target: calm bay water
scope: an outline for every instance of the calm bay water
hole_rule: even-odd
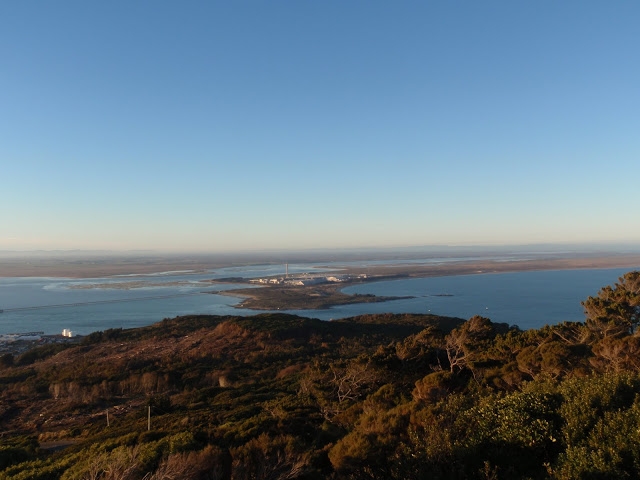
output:
[[[190,314],[252,315],[260,312],[233,308],[240,300],[236,298],[201,292],[238,288],[232,284],[203,285],[197,281],[235,276],[250,277],[283,274],[281,265],[226,268],[202,274],[168,273],[159,275],[125,276],[96,279],[25,278],[0,278],[0,327],[0,334],[43,330],[47,334],[60,333],[64,327],[80,334],[111,328],[129,328],[147,325],[171,317]],[[342,306],[327,310],[290,311],[296,314],[323,319],[341,318],[368,313],[430,313],[468,318],[477,313],[498,322],[514,323],[524,329],[535,328],[564,321],[583,321],[581,301],[590,295],[595,295],[600,288],[613,283],[631,268],[611,269],[547,271],[473,275],[412,279],[378,282],[348,287],[343,291],[350,293],[402,296],[410,295],[416,298],[379,303]],[[86,284],[118,283],[127,281],[164,284],[126,290],[105,288],[77,289],[71,287]],[[310,271],[314,265],[289,265],[289,273]]]
[[[583,309],[580,302],[595,294],[604,286],[613,284],[625,273],[634,269],[626,268],[610,269],[566,270],[504,273],[410,279],[356,286],[345,289],[345,293],[369,293],[379,295],[412,295],[413,299],[390,302],[400,304],[393,312],[425,312],[448,316],[455,316],[467,319],[474,315],[482,315],[495,321],[516,325],[523,329],[539,328],[547,324],[554,324],[566,321],[584,321]]]

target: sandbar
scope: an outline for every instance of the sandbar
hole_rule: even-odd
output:
[[[640,269],[640,255],[622,254],[569,254],[544,256],[526,256],[497,259],[488,257],[484,259],[472,258],[465,259],[435,258],[422,263],[400,259],[391,263],[366,265],[366,263],[341,265],[333,263],[325,268],[354,277],[367,276],[357,283],[394,279],[527,271],[610,268]],[[19,258],[0,257],[0,277],[104,278],[125,275],[138,275],[180,273],[203,273],[230,266],[242,266],[237,263],[214,258],[164,257],[147,257],[63,258],[25,257]],[[347,295],[340,290],[356,281],[310,286],[270,285],[257,288],[244,288],[240,285],[250,279],[237,278],[199,281],[203,286],[215,283],[238,282],[240,287],[232,290],[205,292],[244,298],[236,307],[259,310],[269,310],[326,309],[332,306],[359,303],[382,302],[406,297],[392,297],[368,295]],[[181,282],[161,283],[153,280],[123,279],[123,282],[79,285],[73,288],[112,288],[127,289],[154,286],[178,286]],[[315,261],[318,267],[325,265],[322,261]],[[251,265],[245,260],[241,265]]]
[[[423,265],[407,264],[348,267],[340,270],[341,274],[347,274],[356,280],[335,284],[312,286],[267,285],[257,288],[235,289],[222,292],[210,292],[223,295],[240,297],[245,300],[234,306],[241,308],[259,310],[295,310],[326,309],[332,306],[361,303],[382,302],[409,297],[396,297],[365,295],[351,295],[343,293],[341,289],[354,284],[408,278],[482,274],[528,271],[607,268],[638,268],[640,264],[640,256],[622,257],[611,257],[533,260],[493,261],[465,261]]]
[[[234,262],[213,258],[166,257],[153,258],[143,257],[136,258],[110,257],[98,259],[91,258],[83,259],[31,257],[26,255],[22,257],[0,257],[0,277],[25,277],[84,278],[100,278],[124,275],[146,275],[164,272],[181,272],[202,273],[221,268],[240,265]],[[340,266],[334,263],[331,268],[344,273],[355,274],[389,275],[402,274],[419,277],[432,276],[463,275],[477,273],[508,272],[538,270],[578,269],[599,268],[640,268],[640,254],[592,254],[579,256],[573,255],[505,260],[463,260],[452,262],[443,257],[442,263],[419,264],[407,263],[400,258],[397,263],[369,266]],[[317,266],[323,266],[323,261],[316,261]],[[241,265],[250,265],[248,261]]]

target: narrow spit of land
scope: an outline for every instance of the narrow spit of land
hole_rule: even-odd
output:
[[[258,310],[314,310],[327,309],[333,306],[363,303],[374,303],[400,299],[413,298],[408,296],[379,296],[368,294],[356,294],[352,295],[346,294],[341,291],[345,286],[354,284],[354,282],[346,282],[338,284],[330,284],[307,286],[276,285],[253,288],[238,289],[216,292],[221,295],[245,298],[235,307],[240,308]],[[392,279],[401,278],[401,276],[390,276],[385,279]]]
[[[567,258],[561,257],[526,259],[494,260],[464,260],[453,262],[444,262],[440,264],[417,265],[409,264],[404,264],[400,261],[396,264],[382,265],[364,268],[360,267],[346,267],[342,273],[353,275],[364,273],[381,276],[402,275],[415,278],[479,274],[534,271],[557,270],[595,269],[608,268],[640,268],[640,255],[609,255],[607,256],[588,256],[576,258]]]
[[[57,258],[20,256],[22,257],[0,257],[0,277],[43,277],[66,278],[100,278],[124,275],[142,275],[157,274],[163,272],[175,272],[196,273],[229,266],[234,264],[229,262],[183,258],[184,257],[168,258],[125,258],[113,257],[94,259]]]
[[[122,257],[114,256],[98,258],[54,258],[24,255],[17,257],[0,256],[0,277],[100,278],[125,275],[144,275],[175,272],[194,273],[202,273],[220,268],[247,265],[270,264],[284,264],[285,260],[277,261],[265,258],[239,261],[223,258],[159,257]],[[441,264],[434,263],[428,264],[410,263],[410,256],[405,259],[399,258],[392,264],[369,266],[352,266],[340,267],[335,260],[330,267],[347,274],[369,273],[373,275],[386,275],[405,274],[417,277],[457,275],[498,272],[538,270],[629,267],[634,268],[640,266],[640,254],[624,254],[596,253],[594,254],[555,254],[523,259],[516,258],[499,261],[471,259],[451,262],[443,255]],[[312,257],[296,259],[295,263],[311,263],[321,267],[328,260],[319,258]],[[340,261],[348,262],[350,258],[346,257]],[[419,258],[425,258],[430,255],[425,255]],[[290,265],[295,261],[289,260]]]
[[[382,302],[412,297],[403,297],[364,295],[359,294],[349,295],[342,292],[345,287],[357,284],[396,279],[512,272],[529,271],[625,267],[636,268],[640,265],[640,255],[626,257],[601,257],[595,258],[495,261],[463,261],[452,263],[422,265],[400,264],[363,267],[349,267],[341,269],[340,273],[349,276],[351,280],[335,284],[303,286],[277,285],[265,285],[258,288],[243,288],[211,293],[244,298],[236,307],[257,310],[299,310],[326,309],[333,306],[362,303]]]
[[[244,298],[236,307],[257,310],[303,310],[324,309],[340,305],[381,302],[409,297],[396,297],[365,295],[349,295],[342,292],[345,287],[358,283],[409,278],[529,271],[606,268],[640,268],[640,255],[605,254],[573,255],[495,260],[491,259],[482,260],[474,259],[451,261],[444,257],[441,263],[412,263],[398,259],[396,263],[379,265],[338,266],[334,263],[329,267],[332,271],[349,277],[349,281],[316,285],[301,285],[271,284],[244,289],[241,285],[249,280],[237,277],[215,280],[201,281],[202,285],[236,282],[239,288],[225,291],[207,291],[201,293],[213,293]],[[31,276],[80,278],[177,272],[200,273],[234,265],[234,263],[197,259],[164,258],[152,259],[146,257],[138,259],[104,259],[87,261],[77,260],[35,260],[29,263],[24,259],[0,259],[0,277]],[[118,288],[136,288],[136,284],[145,285],[150,282],[136,280],[122,283]],[[81,288],[94,288],[96,285],[88,285]],[[323,261],[313,262],[320,267]]]

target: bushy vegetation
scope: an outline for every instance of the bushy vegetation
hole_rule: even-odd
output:
[[[59,350],[41,350],[3,361],[0,371],[0,479],[257,479],[302,478],[399,479],[422,478],[447,479],[595,479],[640,478],[640,272],[632,272],[583,302],[586,320],[524,331],[477,316],[466,321],[427,315],[370,315],[332,322],[279,314],[238,317],[192,316],[166,320],[143,329],[100,331],[87,337],[82,344]]]

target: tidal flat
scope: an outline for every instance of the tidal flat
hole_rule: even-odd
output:
[[[613,253],[565,253],[548,254],[499,254],[461,257],[444,256],[387,258],[372,256],[367,259],[345,255],[336,261],[328,262],[322,257],[306,258],[317,261],[306,265],[313,273],[306,272],[301,275],[315,275],[320,271],[348,277],[347,281],[317,285],[268,284],[257,287],[249,281],[256,278],[250,274],[246,278],[235,276],[234,270],[243,275],[247,274],[246,267],[266,258],[219,258],[211,256],[192,257],[188,256],[158,256],[44,257],[0,257],[0,277],[56,277],[83,280],[67,287],[72,290],[136,290],[148,288],[176,287],[189,289],[202,288],[202,292],[242,298],[234,308],[252,310],[324,310],[338,306],[375,303],[414,298],[410,296],[377,295],[368,293],[345,293],[344,289],[355,285],[399,279],[532,271],[619,268],[636,268],[640,263],[640,255]],[[272,259],[264,264],[272,270],[267,279],[286,279],[285,266]],[[210,289],[222,283],[234,283],[235,287]],[[177,271],[184,275],[179,281],[172,275]],[[216,273],[225,271],[225,278],[216,278]],[[291,275],[300,277],[299,271]],[[86,281],[96,277],[96,282]]]
[[[403,263],[371,266],[350,266],[337,269],[338,273],[351,277],[345,282],[320,285],[298,286],[277,284],[273,285],[268,284],[257,288],[233,289],[222,292],[209,292],[229,296],[240,297],[245,299],[234,307],[255,310],[322,310],[341,305],[382,302],[413,298],[412,296],[384,296],[369,294],[348,294],[343,292],[344,288],[358,284],[412,278],[416,278],[530,271],[591,269],[596,268],[637,267],[640,263],[640,256],[612,256],[610,257],[528,259],[507,261],[497,260],[448,262],[441,264],[420,265]],[[444,292],[435,296],[453,296]],[[321,268],[330,269],[329,265]]]

